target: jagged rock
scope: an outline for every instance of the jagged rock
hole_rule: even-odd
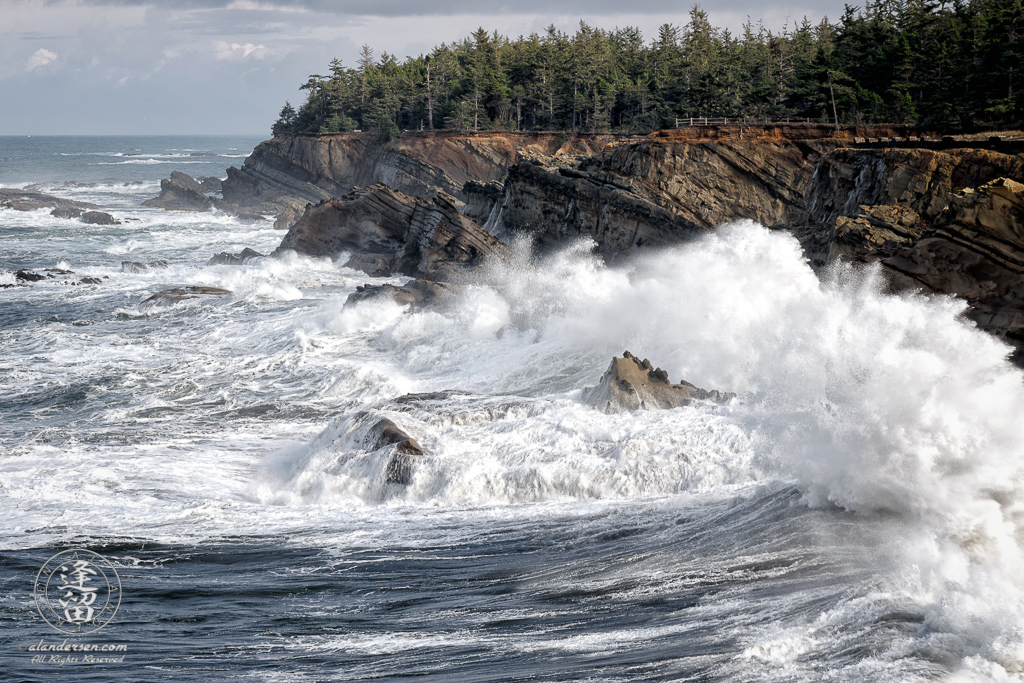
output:
[[[241,252],[234,254],[227,252],[221,252],[212,257],[206,264],[207,266],[214,265],[243,265],[252,259],[263,258],[266,256],[250,248],[244,248]]]
[[[383,146],[370,134],[350,134],[312,137],[306,136],[279,135],[258,145],[240,168],[230,168],[222,190],[225,201],[237,209],[256,209],[267,214],[279,214],[291,204],[315,203],[333,196],[341,196],[357,187],[383,183],[405,194],[431,200],[440,191],[454,198],[457,205],[466,200],[463,189],[468,181],[487,183],[501,180],[521,152],[530,150],[542,155],[550,155],[571,143],[558,134],[477,134],[438,133],[431,135],[404,136]],[[579,136],[575,141],[575,151],[594,152],[609,144],[622,142],[624,136]]]
[[[309,205],[308,203],[295,201],[288,204],[276,219],[274,224],[274,228],[280,230],[288,230],[300,219]]]
[[[201,190],[205,194],[219,193],[222,189],[222,180],[216,177],[202,176],[195,179]]]
[[[243,211],[235,214],[236,218],[244,222],[252,223],[263,222],[267,220],[266,217],[261,214]]]
[[[85,210],[98,208],[98,206],[90,203],[64,199],[26,189],[6,188],[0,188],[0,208],[8,208],[21,211],[29,211],[46,208],[55,209],[70,209]]]
[[[97,211],[89,211],[81,214],[80,219],[83,223],[95,225],[119,225],[122,223],[115,219],[108,213]]]
[[[917,212],[909,208],[898,206],[880,205],[882,206],[861,206],[858,213],[851,217],[841,216],[836,219],[835,230],[829,255],[829,260],[841,257],[850,260],[865,262],[890,254],[899,246],[909,244],[919,239],[927,227]]]
[[[389,297],[397,303],[404,305],[422,306],[434,302],[440,295],[449,294],[455,289],[452,285],[423,279],[414,279],[401,286],[397,286],[389,284],[379,285],[366,284],[358,287],[347,299],[345,306],[379,297]]]
[[[677,384],[670,383],[667,372],[659,368],[654,368],[648,359],[640,360],[626,350],[622,358],[614,357],[609,367],[597,385],[584,394],[583,401],[607,413],[641,409],[669,409],[687,405],[694,400],[711,400],[723,402],[736,395],[715,390],[704,390],[684,381]]]
[[[24,269],[17,271],[14,275],[17,285],[45,281],[52,281],[59,280],[58,284],[70,285],[93,284],[101,284],[103,279],[108,279],[105,275],[103,278],[89,277],[84,277],[80,280],[68,279],[67,276],[76,275],[73,271],[65,269],[53,268],[46,268],[41,273]]]
[[[20,270],[15,273],[15,279],[24,282],[36,282],[48,279],[46,275],[41,274],[26,270]]]
[[[167,307],[172,306],[182,301],[199,298],[203,296],[224,296],[230,294],[230,290],[204,286],[188,286],[186,287],[160,291],[140,303],[139,307],[143,309],[155,307]]]
[[[320,256],[336,256],[344,252],[352,253],[347,265],[373,275],[396,273],[435,280],[449,279],[461,269],[476,265],[488,256],[507,254],[507,248],[496,238],[460,213],[451,198],[441,193],[431,201],[407,196],[380,184],[367,188],[361,188],[340,199],[331,198],[309,208],[298,222],[289,230],[275,254],[290,249],[306,254]]]
[[[461,211],[478,224],[484,226],[490,221],[494,219],[504,199],[504,183],[498,182],[482,183],[471,181],[464,184],[463,193],[466,198],[466,204]]]
[[[130,261],[121,261],[122,272],[133,273],[138,273],[145,272],[152,269],[164,269],[169,267],[169,262],[163,259],[146,263]]]
[[[177,171],[172,171],[170,178],[161,180],[161,191],[159,196],[142,202],[142,206],[185,211],[209,211],[213,205],[212,199],[206,196],[202,187],[197,181],[187,174]]]
[[[55,208],[50,213],[50,215],[60,218],[69,219],[79,218],[83,213],[82,209],[76,208]]]
[[[411,482],[411,472],[413,464],[411,457],[425,455],[422,447],[391,420],[387,418],[380,418],[369,429],[365,440],[366,446],[372,450],[388,447],[394,447],[394,451],[385,471],[385,479],[387,483],[405,485]]]

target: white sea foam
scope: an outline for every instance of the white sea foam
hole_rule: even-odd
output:
[[[798,483],[811,506],[835,505],[856,515],[897,515],[907,525],[900,535],[900,591],[928,609],[928,626],[961,634],[969,658],[963,676],[1015,676],[1024,662],[1024,555],[1021,551],[1024,478],[1022,374],[1005,361],[1009,349],[962,318],[964,304],[949,297],[886,296],[876,270],[838,268],[821,281],[809,270],[794,239],[743,222],[699,243],[642,257],[622,269],[608,269],[579,247],[534,265],[521,258],[492,266],[487,285],[468,287],[449,310],[397,314],[394,304],[370,302],[342,312],[320,335],[362,336],[392,359],[391,386],[426,391],[453,388],[496,397],[512,393],[522,398],[452,399],[441,409],[383,410],[427,448],[410,486],[397,490],[381,481],[388,452],[366,450],[357,421],[346,418],[284,458],[290,465],[259,485],[268,502],[299,504],[312,501],[385,500],[392,496],[448,504],[643,496],[749,484],[766,477]],[[625,348],[700,386],[738,392],[740,397],[725,407],[703,404],[668,412],[605,416],[578,403],[580,388],[596,381],[611,355]]]
[[[292,256],[235,267],[202,265],[214,252],[251,246],[268,252],[281,237],[268,226],[248,226],[222,214],[174,214],[138,209],[139,224],[84,228],[73,236],[79,252],[72,260],[60,241],[80,226],[37,212],[4,212],[5,227],[25,231],[24,246],[81,273],[110,276],[102,288],[47,289],[47,296],[66,297],[75,316],[41,317],[30,338],[3,337],[19,351],[4,369],[14,399],[26,403],[80,386],[91,412],[70,428],[63,417],[17,441],[0,466],[0,482],[11,511],[4,522],[8,537],[37,543],[84,533],[131,534],[167,540],[229,534],[293,532],[315,526],[342,539],[358,529],[385,543],[396,519],[418,514],[453,515],[452,526],[480,517],[510,518],[677,497],[691,502],[756,494],[760,486],[796,485],[808,506],[842,510],[852,520],[893,520],[877,540],[886,570],[876,596],[851,598],[813,624],[743,632],[742,659],[772,679],[812,678],[802,654],[827,648],[836,622],[850,623],[887,600],[908,602],[923,610],[926,632],[891,645],[910,652],[919,638],[963,661],[963,679],[1020,680],[1023,659],[1024,561],[1022,554],[1021,373],[1005,362],[1007,348],[962,319],[963,304],[947,297],[885,296],[876,271],[839,268],[822,281],[810,270],[793,238],[747,223],[727,227],[701,242],[644,256],[617,268],[607,268],[583,245],[534,263],[523,248],[439,308],[411,310],[386,300],[341,306],[356,284],[375,280],[326,260]],[[740,394],[727,404],[700,403],[671,411],[606,415],[581,403],[581,394],[625,348],[651,360],[677,379]],[[387,485],[383,477],[391,452],[367,448],[365,415],[391,418],[425,447],[407,487]],[[159,288],[204,284],[233,290],[232,297],[140,315],[135,304]],[[121,274],[120,258],[143,261],[169,257],[170,269]],[[395,404],[402,393],[460,391],[443,398]],[[271,403],[283,417],[246,418],[240,409]],[[83,485],[70,503],[53,463]],[[0,289],[5,302],[27,301],[43,289]],[[867,658],[861,665],[868,680],[884,673],[887,660]],[[65,408],[36,408],[41,424]]]

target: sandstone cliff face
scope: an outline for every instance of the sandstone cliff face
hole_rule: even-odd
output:
[[[524,231],[533,235],[539,249],[554,248],[584,237],[595,239],[600,253],[609,256],[644,247],[667,245],[684,241],[727,222],[747,217],[770,227],[787,227],[807,221],[806,196],[820,157],[842,143],[838,140],[763,140],[737,139],[678,141],[653,137],[642,142],[609,146],[599,154],[560,162],[553,160],[525,162],[512,168],[505,184],[499,219],[494,227],[510,233]],[[470,199],[478,216],[486,213],[486,200],[479,191]]]
[[[440,190],[464,202],[463,186],[470,181],[487,183],[501,180],[519,155],[553,155],[561,153],[590,153],[610,143],[613,139],[605,136],[585,136],[569,141],[556,134],[515,135],[495,134],[436,134],[405,134],[395,141],[382,145],[370,134],[347,134],[327,136],[278,136],[259,145],[245,161],[241,169],[230,168],[222,189],[225,202],[240,208],[257,209],[266,213],[276,213],[344,194],[355,187],[383,183],[402,193],[430,199]]]
[[[815,256],[820,260],[841,258],[861,262],[879,261],[895,290],[913,289],[958,295],[971,304],[967,315],[983,328],[1017,347],[1013,359],[1024,362],[1024,184],[1024,156],[976,149],[937,151],[900,149],[880,150],[842,150],[825,157],[809,199],[810,219],[820,226]]]
[[[457,276],[459,271],[474,266],[488,256],[506,254],[507,250],[501,242],[460,213],[451,198],[441,194],[430,201],[401,194],[382,184],[360,188],[340,198],[330,198],[308,209],[299,221],[289,230],[275,254],[290,248],[304,254],[336,256],[344,252],[352,254],[345,265],[378,276],[396,273],[435,280],[446,280]]]

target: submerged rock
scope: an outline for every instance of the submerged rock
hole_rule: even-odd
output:
[[[241,252],[237,253],[221,252],[213,256],[206,264],[207,266],[214,265],[243,265],[252,260],[265,257],[266,256],[250,248],[244,248]]]
[[[57,268],[43,269],[42,273],[24,269],[15,272],[14,276],[17,284],[20,285],[44,281],[57,281],[56,284],[72,285],[91,284],[101,284],[103,279],[109,279],[105,276],[102,278],[91,277],[87,276],[77,280],[66,277],[75,275],[74,271]]]
[[[389,297],[397,303],[402,305],[409,304],[416,306],[426,305],[435,301],[440,295],[452,293],[454,289],[453,285],[422,279],[416,279],[399,286],[389,284],[377,285],[368,284],[360,286],[347,298],[345,306],[352,304],[381,297]]]
[[[48,208],[55,209],[76,209],[80,211],[99,208],[96,204],[65,199],[25,189],[7,188],[0,188],[0,208],[8,208],[21,211],[29,211]]]
[[[420,445],[390,419],[386,418],[380,418],[370,428],[365,439],[365,443],[372,451],[387,447],[394,447],[394,452],[386,468],[385,475],[385,481],[390,484],[406,485],[410,483],[413,464],[411,457],[424,455],[424,451]]]
[[[120,225],[121,221],[116,220],[108,213],[97,211],[89,211],[81,214],[80,219],[83,223],[97,225]]]
[[[590,405],[609,413],[640,409],[668,409],[687,405],[694,400],[711,400],[723,402],[735,396],[734,394],[702,389],[685,381],[675,384],[670,382],[666,371],[653,367],[648,359],[640,360],[626,350],[622,358],[614,357],[609,367],[597,385],[584,394],[583,400]]]
[[[145,272],[152,269],[164,269],[169,267],[169,262],[163,259],[146,263],[130,261],[121,261],[122,272],[135,273]]]
[[[140,308],[169,307],[186,300],[195,299],[205,296],[223,296],[231,294],[231,290],[202,286],[189,286],[182,288],[178,288],[160,291],[140,303]]]

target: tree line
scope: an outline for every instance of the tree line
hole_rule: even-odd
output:
[[[605,30],[582,23],[572,36],[550,25],[544,33],[511,38],[480,28],[463,41],[436,46],[429,54],[399,59],[365,45],[354,68],[333,59],[328,75],[312,74],[300,89],[307,94],[298,110],[286,102],[272,132],[331,133],[368,129],[387,141],[405,130],[496,131],[551,130],[582,132],[645,132],[673,125],[676,117],[729,117],[768,120],[811,118],[840,124],[889,123],[943,127],[972,128],[1020,124],[1024,107],[1024,0],[877,0],[859,8],[848,6],[838,23],[801,21],[774,31],[748,20],[740,36],[711,25],[707,13],[695,5],[683,27],[665,23],[649,43],[635,26]]]

